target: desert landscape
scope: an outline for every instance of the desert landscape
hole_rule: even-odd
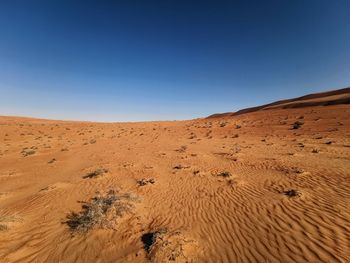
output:
[[[184,121],[164,121],[125,123],[105,123],[49,120],[19,117],[0,116],[0,262],[260,262],[350,262],[350,88],[317,94],[232,113],[215,114],[210,117]]]

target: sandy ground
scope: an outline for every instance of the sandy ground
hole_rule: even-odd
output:
[[[132,123],[98,123],[52,121],[0,116],[0,262],[232,262],[350,262],[350,104],[289,109],[279,109],[245,114],[227,118],[201,119],[189,121]],[[85,228],[77,221],[68,221],[74,217],[82,220],[83,212],[88,210],[95,197],[106,197],[108,192],[117,199],[103,203],[106,207],[99,215],[91,213],[84,219],[89,220],[96,216],[101,220]],[[301,123],[296,129],[291,129],[297,120]]]

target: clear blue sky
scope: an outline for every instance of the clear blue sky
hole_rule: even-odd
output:
[[[107,121],[126,121],[187,119],[204,116],[218,112],[232,111],[284,98],[288,98],[314,92],[350,86],[350,1],[341,0],[209,1],[147,1],[88,1],[60,0],[54,1],[0,0],[0,115],[16,115],[63,119],[73,119]]]

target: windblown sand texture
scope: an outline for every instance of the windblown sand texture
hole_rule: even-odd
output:
[[[350,105],[304,107],[292,109],[272,109],[231,116],[184,121],[131,123],[101,123],[54,121],[14,117],[0,117],[0,262],[234,262],[350,262]]]

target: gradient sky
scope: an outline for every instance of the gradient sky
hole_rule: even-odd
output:
[[[148,1],[88,1],[60,0],[54,1],[0,0],[0,115],[15,115],[62,119],[71,119],[105,121],[130,121],[188,119],[219,112],[232,111],[273,101],[325,90],[347,87],[350,83],[350,1],[339,0],[211,1]]]

